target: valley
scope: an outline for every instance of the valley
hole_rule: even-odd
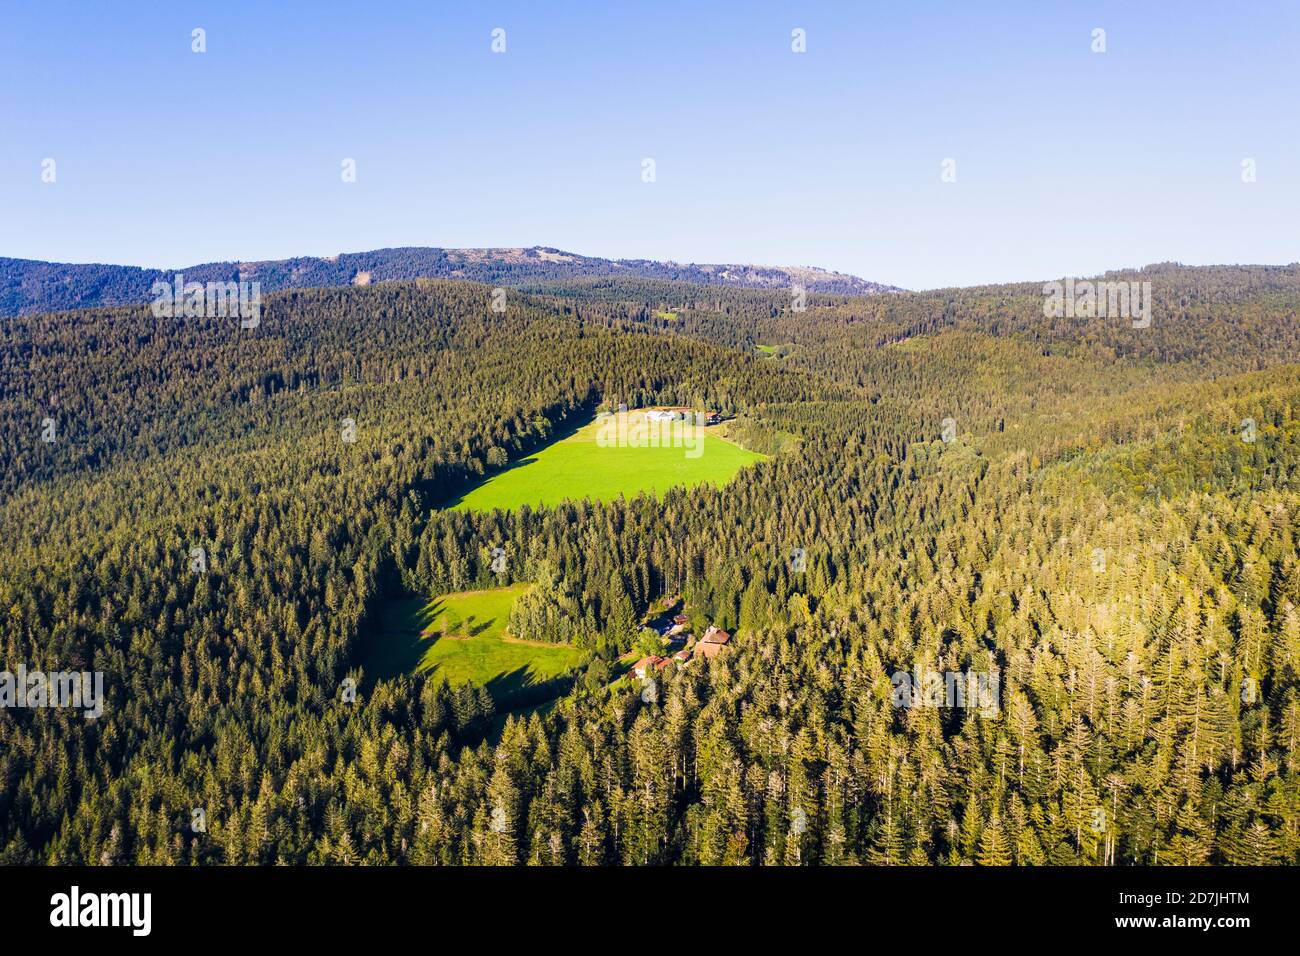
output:
[[[1149,268],[1124,279],[1151,282],[1152,325],[1043,315],[1041,287],[1030,284],[884,296],[811,295],[799,314],[780,292],[640,280],[554,286],[491,313],[492,287],[446,280],[269,293],[256,328],[154,317],[147,306],[15,317],[2,326],[0,592],[7,657],[104,671],[103,716],[92,722],[7,721],[0,768],[20,782],[0,826],[3,858],[198,863],[354,863],[362,854],[399,862],[778,863],[1272,863],[1294,858],[1300,663],[1298,271],[1295,267]],[[210,818],[266,819],[255,840],[224,829],[201,841],[156,831],[155,793],[128,781],[171,780],[163,815],[181,816],[214,777],[256,781],[204,797]],[[959,674],[998,689],[997,707],[893,706],[897,674]],[[76,788],[53,789],[56,740],[97,755],[75,771]],[[1103,801],[1116,813],[1112,830],[1096,834],[1081,822]],[[15,776],[14,754],[36,754],[36,774]],[[115,789],[122,803],[111,814],[88,794]],[[171,734],[175,749],[119,746]],[[41,442],[41,419],[54,418],[56,442]],[[494,830],[493,807],[515,807]]]
[[[537,688],[569,673],[582,661],[583,653],[567,644],[550,644],[533,641],[507,632],[510,609],[515,599],[527,589],[527,584],[445,595],[427,601],[421,598],[398,598],[382,603],[378,621],[371,632],[358,637],[364,648],[363,666],[369,681],[391,679],[401,674],[418,673],[453,684],[467,683],[486,688],[500,707],[506,707],[530,690],[533,699],[546,692]],[[563,690],[563,685],[553,684],[555,694]]]
[[[733,478],[740,469],[765,459],[720,436],[726,431],[725,425],[660,427],[658,423],[647,423],[644,409],[624,413],[608,412],[560,441],[545,447],[492,476],[451,504],[453,508],[475,510],[510,509],[522,506],[553,506],[565,500],[609,501],[619,496],[661,493],[672,487],[692,487],[706,482],[720,487]]]

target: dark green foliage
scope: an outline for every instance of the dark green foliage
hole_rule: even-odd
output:
[[[1041,290],[1017,286],[848,300],[811,297],[809,311],[792,315],[781,293],[645,282],[547,288],[491,314],[488,287],[437,281],[273,296],[256,331],[218,320],[157,320],[140,307],[9,320],[1,331],[0,640],[6,666],[104,670],[109,699],[98,721],[61,711],[0,712],[0,860],[7,862],[840,863],[1294,863],[1300,860],[1300,437],[1296,270],[1157,270],[1152,328],[1111,320],[1043,320]],[[465,486],[607,402],[688,404],[736,412],[743,441],[780,453],[720,488],[490,515],[436,510]],[[495,546],[510,556],[504,579],[540,583],[511,619],[530,636],[581,642],[592,660],[554,705],[502,719],[487,692],[408,676],[376,683],[350,704],[341,691],[356,666],[360,624],[384,593],[453,591],[505,582],[491,566]],[[659,675],[653,694],[618,677],[642,616],[681,597],[695,631],[712,622],[737,632],[726,654]],[[998,671],[998,712],[892,706],[892,675],[912,669]],[[781,360],[754,355],[753,341],[790,343]],[[209,573],[190,572],[190,547],[206,548]],[[58,418],[59,441],[39,441],[45,416]],[[357,421],[356,444],[340,441],[340,419]],[[190,831],[193,808],[206,810],[207,833]]]
[[[853,296],[892,291],[892,287],[833,272],[734,265],[705,266],[642,260],[612,260],[582,256],[542,247],[522,249],[450,249],[403,247],[325,257],[306,257],[249,263],[224,262],[193,265],[173,272],[116,265],[53,263],[0,257],[0,316],[25,315],[80,308],[107,307],[151,301],[154,282],[173,283],[177,271],[190,283],[257,281],[263,294],[281,290],[349,286],[363,276],[367,282],[406,281],[423,278],[462,279],[508,287],[571,280],[581,277],[633,276],[652,279],[788,290],[797,281],[811,291]]]

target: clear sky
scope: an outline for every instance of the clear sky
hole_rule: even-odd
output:
[[[911,288],[1081,275],[1157,261],[1284,263],[1300,257],[1300,3],[1025,0],[802,3],[618,2],[81,2],[0,0],[0,256],[173,268],[204,261],[334,254],[390,246],[550,246],[597,256],[821,266]],[[207,53],[191,52],[195,27],[206,30]],[[806,30],[806,53],[791,52],[794,28]],[[493,54],[491,32],[505,29],[506,52]],[[341,181],[345,158],[356,161],[356,183]],[[1256,182],[1242,182],[1242,160],[1255,160]],[[942,182],[942,162],[955,159],[956,182]],[[1092,52],[1094,28],[1105,29],[1105,53]],[[645,158],[655,160],[655,182],[642,182]],[[41,181],[45,159],[55,160],[53,184]]]

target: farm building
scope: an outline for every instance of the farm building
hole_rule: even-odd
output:
[[[655,655],[643,658],[635,663],[632,668],[632,672],[634,676],[640,679],[644,679],[650,672],[652,668],[661,668],[662,664],[666,663],[665,659]]]
[[[706,643],[702,641],[695,645],[693,649],[693,656],[711,659],[717,656],[724,649],[724,645],[711,643]]]
[[[685,633],[686,619],[684,615],[676,615],[672,622],[673,628],[682,635],[667,642],[667,648],[679,647],[671,656],[650,655],[638,660],[631,668],[632,676],[643,680],[655,672],[662,671],[670,665],[684,666],[698,658],[713,659],[730,643],[732,634],[712,624],[698,641],[693,634]],[[686,646],[681,648],[683,640]]]
[[[698,411],[687,408],[671,408],[667,409],[650,409],[645,412],[645,421],[654,423],[683,421],[688,424],[703,425],[713,425],[722,422],[722,415],[715,411]]]
[[[695,655],[710,659],[718,655],[724,649],[731,639],[731,634],[715,626],[711,625],[700,640],[694,646],[693,650]]]
[[[703,643],[711,643],[719,645],[725,645],[731,640],[731,635],[726,631],[714,625],[710,625],[703,635],[702,640]]]

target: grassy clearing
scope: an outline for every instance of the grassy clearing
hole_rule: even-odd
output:
[[[517,639],[506,630],[511,604],[531,585],[523,584],[502,588],[446,594],[429,601],[419,598],[406,598],[387,602],[376,630],[367,639],[367,653],[363,665],[368,679],[382,679],[416,671],[429,672],[454,684],[469,683],[487,688],[498,701],[507,701],[529,688],[570,672],[582,661],[583,653],[575,647]]]
[[[702,444],[692,448],[674,447],[625,447],[597,444],[598,420],[486,480],[452,504],[452,508],[485,511],[495,508],[512,509],[526,504],[552,506],[564,500],[612,500],[620,494],[630,497],[641,492],[661,493],[674,486],[693,486],[709,483],[720,486],[731,480],[740,469],[765,457],[723,439],[717,425],[704,430]],[[624,415],[628,427],[635,429],[645,415],[641,410]]]

